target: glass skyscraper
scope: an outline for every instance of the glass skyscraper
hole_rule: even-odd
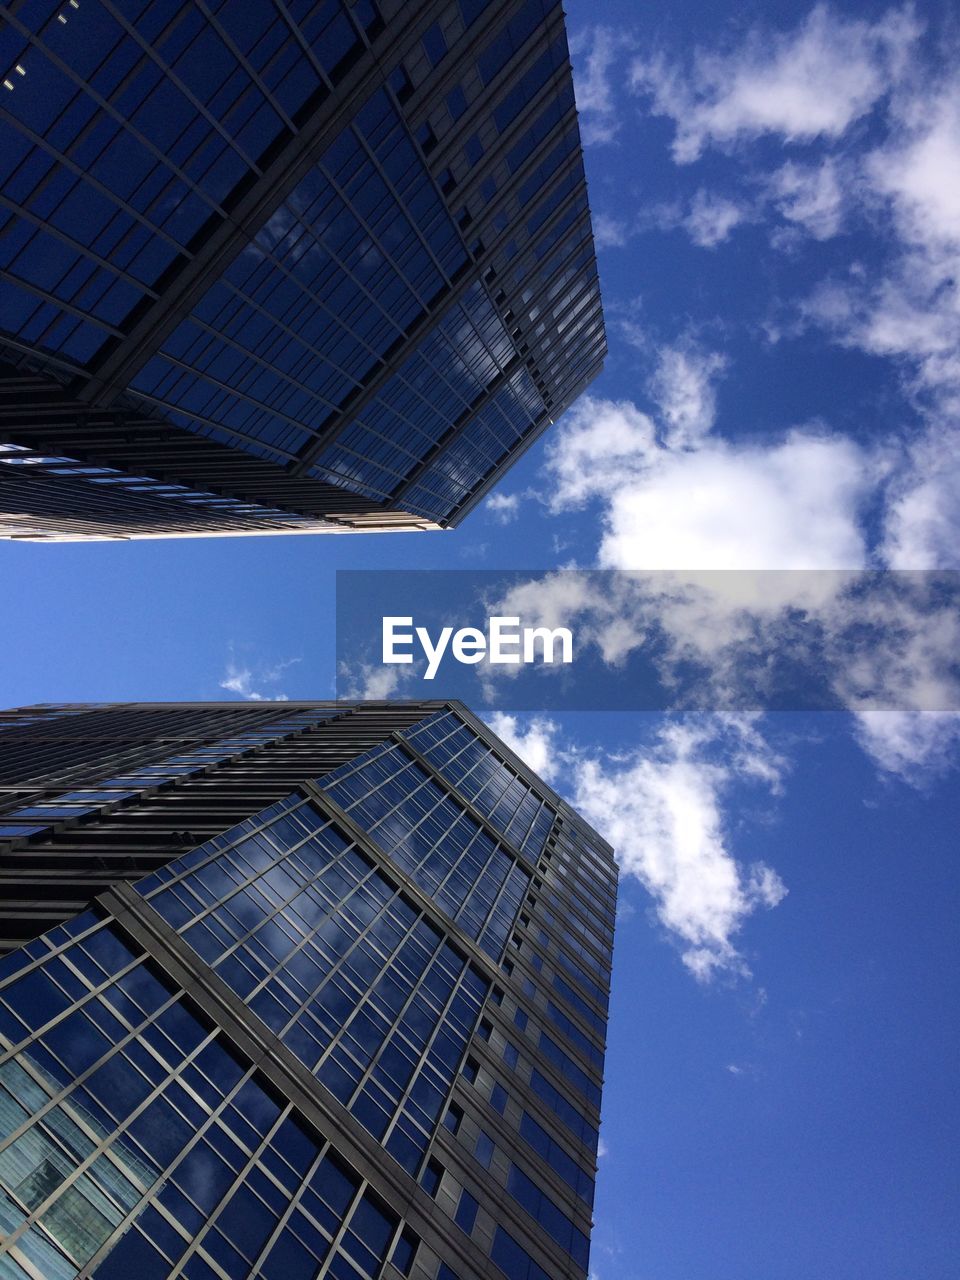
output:
[[[174,536],[447,527],[457,522],[598,373],[605,354],[603,320],[563,15],[556,0],[31,0],[0,9],[0,536],[38,539]]]
[[[41,706],[0,713],[0,919],[7,954],[0,964],[0,1273],[3,1280],[131,1279],[396,1280],[585,1280],[587,1270],[617,874],[610,847],[460,703],[217,703]]]

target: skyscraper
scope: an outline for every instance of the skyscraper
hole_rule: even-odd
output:
[[[562,10],[557,0],[151,0],[35,0],[0,6],[0,533],[21,538],[145,537],[446,527],[457,522],[599,371],[606,351],[599,289]]]
[[[9,952],[0,964],[0,1274],[7,1280],[153,1280],[158,1277],[369,1280],[585,1279],[587,1267],[616,883],[611,849],[460,703],[51,705],[0,713],[1,916]]]

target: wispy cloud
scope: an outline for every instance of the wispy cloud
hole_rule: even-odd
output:
[[[748,205],[700,188],[695,194],[688,213],[681,219],[681,224],[688,232],[693,242],[703,248],[713,248],[726,241],[734,228],[751,219],[752,215]]]
[[[577,61],[579,71],[574,80],[582,140],[587,145],[610,143],[616,139],[622,123],[622,115],[616,99],[614,73],[617,66],[633,43],[628,36],[607,26],[599,25],[577,32],[570,40],[571,53]]]
[[[960,514],[957,428],[947,425],[906,445],[893,434],[866,445],[816,422],[732,440],[715,432],[718,381],[728,369],[727,359],[688,340],[655,348],[648,340],[640,346],[656,367],[648,380],[652,411],[633,403],[585,397],[570,411],[547,447],[546,504],[557,515],[594,505],[598,516],[597,567],[640,573],[615,589],[595,592],[584,575],[549,575],[511,592],[503,610],[549,626],[577,626],[580,643],[596,644],[605,662],[616,665],[644,644],[653,627],[665,640],[663,678],[692,661],[707,672],[714,705],[760,678],[759,655],[797,640],[796,619],[813,629],[834,695],[855,716],[857,737],[881,770],[914,781],[947,768],[959,745],[955,719],[946,713],[958,704],[951,656],[960,650],[960,620],[952,603],[939,600],[936,580],[903,577],[869,592],[859,591],[857,572],[878,568],[940,568],[956,563]],[[774,577],[725,579],[721,588],[708,578],[711,570],[778,570]],[[643,574],[669,570],[674,579],[655,582]]]
[[[723,805],[734,784],[748,782],[776,793],[786,769],[785,761],[765,740],[752,718],[739,716],[713,716],[663,725],[652,746],[624,755],[587,753],[561,738],[557,724],[539,715],[526,719],[499,714],[490,725],[533,768],[551,780],[616,849],[622,873],[639,881],[650,895],[658,922],[680,949],[683,963],[698,981],[708,981],[720,974],[749,976],[750,968],[736,942],[749,916],[759,909],[775,907],[788,892],[777,873],[763,863],[741,865],[733,851]]]
[[[685,164],[710,147],[721,147],[743,164],[739,192],[729,180],[723,194],[700,187],[690,194],[599,217],[599,243],[622,247],[638,234],[682,228],[700,245],[715,250],[741,225],[766,223],[774,246],[792,251],[805,237],[826,241],[854,224],[874,237],[869,262],[853,259],[814,284],[795,306],[801,326],[816,327],[838,345],[890,360],[900,369],[913,421],[875,447],[858,446],[823,423],[798,424],[761,444],[706,440],[701,451],[681,457],[646,447],[625,454],[615,445],[627,426],[634,436],[641,422],[625,401],[611,441],[576,487],[607,495],[602,563],[646,564],[654,548],[672,544],[700,567],[720,560],[699,558],[708,523],[718,520],[717,552],[742,550],[744,529],[730,537],[740,498],[758,499],[758,541],[777,553],[787,546],[776,526],[776,507],[790,521],[816,516],[818,547],[811,547],[811,563],[825,564],[830,546],[854,566],[862,563],[857,511],[864,501],[883,502],[883,538],[875,562],[895,568],[942,568],[957,564],[960,542],[960,182],[960,94],[955,77],[936,70],[920,40],[923,30],[909,5],[891,9],[871,20],[851,18],[822,3],[789,30],[753,25],[733,48],[697,48],[687,62],[664,52],[632,58],[630,84],[651,110],[675,121],[674,157]],[[704,495],[702,526],[687,537],[667,519],[688,482]],[[767,172],[757,168],[760,149],[744,145],[766,136],[792,151]],[[554,457],[559,469],[578,449],[570,436]],[[731,495],[721,512],[706,469]],[[617,321],[629,342],[639,335],[633,319]],[[826,482],[820,500],[813,491],[817,464]],[[616,455],[616,474],[603,484],[611,455]],[[853,127],[870,114],[870,129]]]
[[[846,189],[856,178],[848,169],[841,181],[841,164],[835,157],[827,156],[818,162],[805,164],[790,160],[772,174],[767,184],[768,194],[780,214],[788,223],[800,228],[815,239],[825,240],[839,234],[849,199]]]
[[[421,668],[423,664],[395,665],[383,665],[358,661],[353,663],[340,662],[338,670],[338,692],[341,697],[349,699],[380,701],[398,697],[401,693],[403,684],[411,679]]]
[[[522,495],[517,493],[511,494],[495,493],[486,499],[485,508],[497,524],[507,525],[518,517]]]
[[[710,250],[727,241],[735,228],[757,220],[761,206],[754,197],[741,197],[737,199],[708,189],[699,189],[688,199],[660,200],[646,203],[630,217],[611,215],[601,210],[592,216],[595,242],[599,250],[624,248],[637,237],[655,232],[684,231],[696,246]]]
[[[270,664],[257,661],[243,661],[237,657],[231,643],[225,670],[219,681],[219,687],[245,700],[256,701],[288,701],[288,695],[276,686],[288,669],[300,662],[301,658],[293,658]]]
[[[636,57],[629,72],[632,90],[649,101],[652,113],[670,118],[676,126],[673,159],[682,164],[695,161],[709,144],[725,147],[770,133],[791,142],[838,138],[898,83],[920,31],[910,9],[893,10],[874,22],[846,18],[824,5],[817,5],[797,28],[787,33],[757,28],[747,33],[730,52],[697,49],[687,66],[663,54]]]
[[[698,445],[716,423],[716,382],[726,369],[729,361],[719,353],[704,350],[688,339],[673,345],[665,344],[657,348],[655,369],[648,382],[649,391],[659,409],[665,444],[670,449],[685,449]]]

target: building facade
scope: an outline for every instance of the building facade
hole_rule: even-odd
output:
[[[0,8],[0,537],[97,538],[436,528],[455,524],[596,375],[606,354],[602,313],[562,8],[558,0],[215,0],[203,4],[168,0],[33,0]]]
[[[610,847],[460,703],[49,705],[0,713],[0,918],[8,954],[0,962],[0,1275],[5,1280],[313,1279],[356,1280],[586,1280],[616,891],[616,870]]]

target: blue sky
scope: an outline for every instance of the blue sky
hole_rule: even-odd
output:
[[[652,4],[567,0],[610,344],[606,372],[460,529],[446,534],[0,547],[6,608],[0,702],[332,695],[334,571],[339,568],[956,569],[960,516],[960,297],[960,93],[956,79],[958,26],[950,5]],[[909,613],[874,676],[894,688],[897,711],[868,716],[847,687],[850,714],[708,715],[690,719],[604,714],[497,717],[495,726],[615,841],[624,867],[593,1265],[598,1280],[843,1280],[953,1277],[958,1253],[957,950],[958,718],[914,708],[959,705],[942,657],[958,650],[957,618]],[[706,599],[696,639],[723,689],[745,613]],[[836,628],[848,602],[830,592],[747,602],[744,612],[762,629],[798,607]]]

